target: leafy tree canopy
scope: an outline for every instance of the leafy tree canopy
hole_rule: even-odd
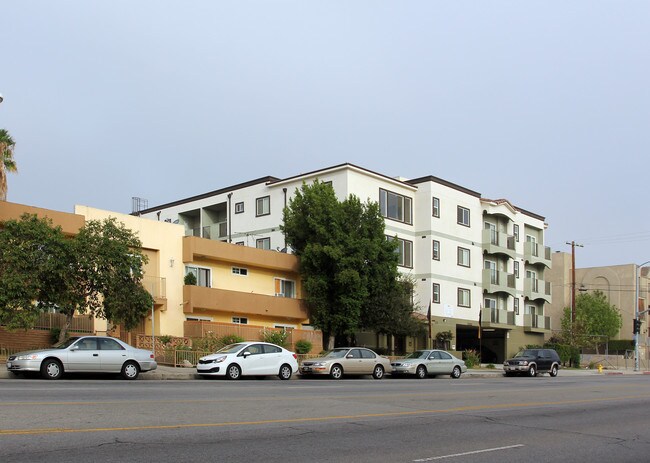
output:
[[[591,293],[578,294],[576,300],[575,323],[572,323],[571,308],[565,308],[561,322],[563,339],[573,345],[580,347],[592,346],[616,336],[622,325],[622,318],[618,309],[613,305],[609,303],[604,293],[600,291],[595,291]]]
[[[49,219],[27,214],[17,221],[6,221],[0,232],[0,322],[12,328],[30,328],[42,310],[53,307],[67,316],[68,322],[61,331],[60,339],[64,339],[74,313],[86,314],[105,319],[112,323],[124,323],[127,329],[135,327],[151,308],[152,296],[142,287],[143,267],[147,258],[140,252],[141,243],[134,233],[113,218],[102,221],[88,221],[75,237],[65,237],[59,227],[53,227]]]

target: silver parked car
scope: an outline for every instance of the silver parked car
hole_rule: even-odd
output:
[[[123,378],[131,380],[137,378],[140,372],[154,370],[158,367],[152,351],[135,348],[118,339],[104,336],[84,336],[82,337],[73,337],[49,349],[37,350],[22,352],[9,356],[6,365],[8,370],[14,374],[39,372],[44,379],[59,379],[65,372],[102,373],[120,373]]]
[[[467,372],[467,367],[464,361],[443,350],[437,350],[422,350],[416,351],[401,359],[394,360],[391,364],[393,375],[414,375],[418,378],[422,379],[428,376],[443,375],[449,375],[455,379],[460,378],[461,374]]]
[[[390,359],[380,356],[373,351],[367,348],[345,347],[341,348],[335,348],[322,357],[303,361],[300,370],[301,375],[305,376],[312,375],[328,375],[334,379],[339,379],[344,375],[371,375],[376,379],[382,379],[386,373],[391,371]]]

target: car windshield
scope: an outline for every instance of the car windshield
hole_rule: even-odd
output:
[[[333,350],[328,352],[322,357],[327,358],[343,358],[349,350],[350,349],[335,349]]]
[[[225,353],[223,354],[235,353],[242,349],[243,347],[247,345],[248,344],[242,343],[236,343],[238,344],[234,344],[228,345],[217,351],[216,353]]]
[[[405,357],[407,359],[424,359],[428,357],[429,351],[416,351],[412,353]]]
[[[81,339],[78,337],[72,337],[65,340],[54,345],[54,348],[59,349],[65,349],[72,345],[73,344],[79,339]]]
[[[534,357],[535,355],[535,351],[526,349],[528,350],[519,351],[515,356],[515,358],[522,357]]]

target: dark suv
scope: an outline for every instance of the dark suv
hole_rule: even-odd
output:
[[[513,358],[506,360],[503,365],[504,372],[505,376],[512,376],[518,374],[524,374],[533,377],[540,373],[548,372],[551,377],[557,376],[560,365],[560,358],[556,351],[552,349],[526,349],[516,354]]]

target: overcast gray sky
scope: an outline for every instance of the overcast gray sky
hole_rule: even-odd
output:
[[[648,212],[650,127],[650,3],[646,1],[339,1],[317,2],[293,1],[42,1],[14,2],[0,0],[0,91],[6,100],[0,106],[0,128],[7,128],[17,142],[15,154],[20,173],[9,176],[9,201],[67,211],[80,204],[129,213],[133,196],[145,198],[153,206],[267,175],[286,177],[346,162],[391,176],[414,178],[432,174],[479,192],[486,198],[506,198],[518,206],[547,217],[546,244],[557,250],[571,250],[564,242],[574,240],[586,246],[577,253],[578,267],[642,262],[650,259],[650,216]]]

